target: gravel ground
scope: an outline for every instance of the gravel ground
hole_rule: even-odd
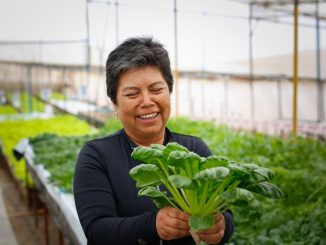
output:
[[[48,231],[48,244],[47,242],[45,230],[46,217],[42,203],[38,201],[28,201],[26,191],[20,191],[19,187],[16,186],[14,181],[5,167],[4,161],[0,159],[0,185],[3,191],[3,196],[8,216],[10,220],[12,228],[15,234],[18,245],[56,245],[61,244],[58,230],[53,221],[50,215],[47,215]],[[36,210],[43,214],[34,215]]]

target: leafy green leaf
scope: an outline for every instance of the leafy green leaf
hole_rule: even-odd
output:
[[[259,167],[255,169],[251,172],[251,174],[256,183],[264,182],[269,180],[273,178],[274,174],[274,173],[271,169]]]
[[[159,144],[152,144],[151,143],[150,148],[155,149],[157,149],[163,151],[166,147],[166,146]]]
[[[283,192],[276,186],[268,182],[263,182],[256,184],[249,187],[246,189],[253,192],[269,198],[275,199],[279,199],[283,198]]]
[[[143,188],[138,192],[139,197],[140,196],[146,196],[151,197],[155,204],[158,208],[162,208],[166,206],[171,206],[172,202],[168,196],[156,188],[152,186],[148,186]]]
[[[161,183],[160,174],[160,168],[153,164],[141,164],[131,169],[129,173],[132,178],[137,181],[137,187],[140,187],[150,185],[156,185],[160,183]]]
[[[227,158],[223,156],[217,156],[213,155],[206,158],[203,158],[202,165],[203,168],[209,168],[221,166],[226,167],[228,166],[228,162],[229,162],[228,158]]]
[[[185,176],[179,175],[171,175],[168,177],[168,181],[174,185],[178,188],[194,189],[193,188],[195,187],[195,183],[189,178]]]
[[[215,221],[215,217],[212,215],[203,215],[195,214],[190,217],[188,222],[190,227],[194,230],[197,231],[205,230],[208,229],[214,225]]]
[[[194,177],[195,180],[202,181],[221,181],[229,174],[229,170],[225,167],[215,167],[213,168],[209,168],[201,171],[197,173]]]
[[[157,159],[161,159],[163,156],[162,150],[158,149],[155,145],[153,148],[149,147],[147,147],[139,146],[134,149],[131,155],[132,158],[139,161],[143,163],[153,164],[157,164]]]
[[[170,165],[176,167],[183,167],[186,163],[187,165],[188,153],[188,152],[177,150],[175,150],[170,153],[167,159],[168,165]]]
[[[241,165],[241,164],[231,161],[228,165],[228,169],[229,169],[233,176],[242,180],[249,176],[250,172],[248,169],[242,166]]]
[[[198,167],[198,165],[201,161],[201,157],[197,154],[193,152],[188,152],[177,150],[175,150],[170,153],[167,159],[167,161],[168,165],[179,168],[186,168],[188,164],[188,166],[193,169],[194,167]]]
[[[248,203],[252,201],[255,198],[253,194],[249,191],[245,189],[237,187],[229,191],[223,193],[222,195],[228,202],[232,202],[233,203],[236,201],[240,200],[245,201]]]
[[[181,151],[188,152],[188,149],[185,147],[175,142],[171,142],[169,143],[168,143],[163,151],[163,155],[167,158],[172,151]]]

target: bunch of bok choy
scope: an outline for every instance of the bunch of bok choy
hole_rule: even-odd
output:
[[[250,163],[238,163],[230,160],[222,156],[217,156],[201,157],[197,154],[190,151],[185,147],[173,142],[166,145],[153,144],[149,147],[140,146],[135,148],[132,153],[132,158],[142,163],[130,170],[130,176],[136,181],[136,185],[139,190],[139,195],[144,196],[149,196],[159,208],[169,205],[182,210],[190,214],[189,225],[192,231],[206,230],[214,225],[216,214],[220,213],[235,206],[248,206],[249,208],[260,209],[260,196],[275,199],[284,197],[282,191],[276,186],[268,182],[272,178],[274,174],[271,169],[261,167],[256,164]],[[170,193],[165,193],[158,188],[162,183]]]

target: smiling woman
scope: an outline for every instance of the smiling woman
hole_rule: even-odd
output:
[[[176,142],[203,157],[212,155],[211,151],[203,141],[196,137],[171,132],[166,126],[171,111],[170,98],[173,85],[173,81],[168,54],[161,44],[151,38],[132,38],[125,41],[109,54],[106,65],[106,75],[107,93],[114,105],[118,117],[122,123],[123,129],[102,139],[97,139],[86,143],[80,152],[77,162],[74,180],[74,193],[77,212],[89,244],[177,244],[195,244],[190,234],[189,214],[178,208],[168,206],[158,209],[150,198],[139,196],[135,181],[129,175],[129,170],[142,163],[131,158],[132,150],[138,146],[149,146],[153,144],[165,145],[171,142]],[[216,214],[215,225],[210,229],[198,232],[199,238],[204,242],[211,244],[224,244],[230,237],[233,231],[233,220],[231,212],[227,211],[221,214]],[[167,191],[163,185],[161,191]]]

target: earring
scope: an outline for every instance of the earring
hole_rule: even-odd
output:
[[[114,119],[117,120],[118,120],[117,111],[116,113],[116,108],[114,108],[114,112],[115,114]]]

